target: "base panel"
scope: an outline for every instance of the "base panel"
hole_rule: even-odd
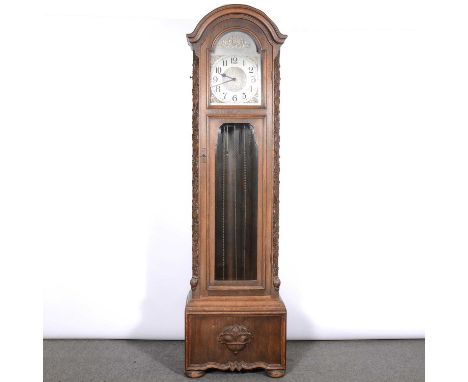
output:
[[[189,302],[186,309],[185,356],[186,375],[192,377],[201,376],[203,372],[209,369],[215,369],[227,371],[241,371],[262,368],[266,370],[268,375],[272,377],[280,377],[284,374],[286,366],[286,310],[281,300],[272,301],[267,310],[264,305],[259,309],[255,310],[255,305],[243,306],[236,304],[229,306],[229,299],[224,299],[218,308],[211,302],[208,308],[198,301],[196,307]]]

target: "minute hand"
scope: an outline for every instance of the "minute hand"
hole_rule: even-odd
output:
[[[228,82],[235,81],[236,79],[237,78],[234,78],[230,79],[226,81],[222,82],[218,84],[211,85],[211,87],[217,86],[223,84],[227,83]]]

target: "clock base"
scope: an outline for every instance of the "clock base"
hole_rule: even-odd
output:
[[[247,298],[223,297],[188,300],[185,315],[186,324],[185,333],[185,365],[186,375],[192,378],[201,377],[206,370],[213,369],[225,371],[247,371],[257,369],[265,369],[267,375],[273,378],[281,377],[285,374],[286,362],[286,309],[281,299],[268,296],[251,297]]]

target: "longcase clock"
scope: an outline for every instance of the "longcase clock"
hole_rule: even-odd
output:
[[[193,274],[185,312],[185,370],[188,377],[200,377],[209,369],[237,371],[263,368],[271,378],[284,376],[286,364],[286,308],[279,295],[280,281],[278,277],[279,187],[279,50],[287,36],[280,33],[276,25],[261,11],[245,5],[228,5],[216,9],[205,16],[187,37],[193,52],[193,243]]]

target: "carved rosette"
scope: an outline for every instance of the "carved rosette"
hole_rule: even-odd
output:
[[[190,282],[191,288],[193,290],[197,288],[199,273],[199,125],[198,127],[199,111],[199,58],[193,51],[192,96],[192,150],[192,278]]]
[[[225,345],[227,349],[237,355],[241,351],[252,341],[253,335],[248,328],[242,325],[235,324],[230,326],[225,327],[222,332],[218,336],[218,342]]]
[[[278,276],[279,234],[279,179],[280,165],[279,161],[280,157],[279,151],[280,147],[280,133],[279,135],[280,125],[279,107],[280,99],[280,90],[279,86],[280,82],[280,65],[279,60],[280,56],[279,51],[274,61],[274,139],[274,147],[273,170],[273,211],[272,254],[273,286],[278,292],[281,282]]]

